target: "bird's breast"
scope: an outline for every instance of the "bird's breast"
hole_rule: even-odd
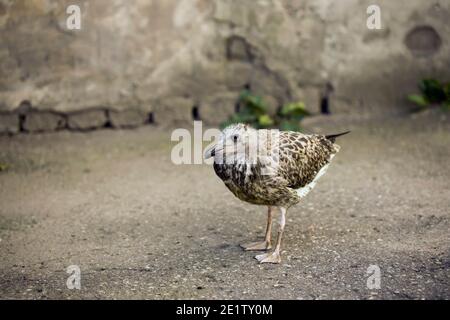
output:
[[[233,165],[223,165],[215,164],[214,169],[216,173],[222,180],[230,191],[240,200],[254,204],[265,205],[274,205],[280,202],[280,197],[285,196],[286,188],[282,188],[271,182],[270,177],[264,176],[257,167],[248,167],[244,164],[239,166]]]

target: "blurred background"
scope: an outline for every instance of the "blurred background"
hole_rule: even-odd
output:
[[[106,126],[132,126],[153,122],[166,126],[178,126],[199,118],[209,125],[217,125],[228,119],[236,110],[236,103],[242,90],[248,88],[263,99],[269,114],[274,114],[286,103],[302,101],[310,113],[330,113],[368,116],[409,112],[411,107],[406,97],[416,92],[418,83],[425,78],[448,80],[450,69],[450,3],[446,1],[401,0],[391,1],[347,0],[343,1],[317,0],[268,0],[248,1],[226,0],[126,0],[105,1],[1,0],[0,5],[0,132],[31,131],[50,131],[62,128],[83,129]],[[72,4],[78,5],[81,12],[81,30],[68,30],[66,23],[69,14],[65,10]],[[381,29],[370,30],[366,25],[368,17],[367,8],[373,4],[379,5],[381,10]]]

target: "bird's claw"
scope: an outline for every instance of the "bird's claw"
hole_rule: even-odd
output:
[[[246,251],[263,251],[271,249],[271,245],[269,242],[265,241],[261,242],[255,242],[243,244],[239,245]]]
[[[277,251],[273,251],[275,252],[267,253],[255,256],[256,259],[261,263],[272,263],[277,264],[281,263],[281,256],[279,252]]]

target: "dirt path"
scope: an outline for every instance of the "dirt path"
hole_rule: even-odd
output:
[[[433,299],[450,298],[450,124],[442,115],[424,115],[414,119],[408,118],[357,124],[340,119],[311,125],[314,130],[334,131],[349,126],[354,131],[339,142],[342,148],[326,175],[302,204],[290,210],[287,223],[282,265],[261,265],[253,258],[254,253],[243,252],[237,244],[263,236],[266,208],[243,204],[229,193],[210,167],[205,165],[175,166],[170,160],[170,132],[149,127],[128,131],[107,130],[87,133],[64,133],[0,137],[0,162],[11,166],[0,175],[0,298],[147,298],[151,299],[174,298],[350,299],[356,298]],[[81,270],[81,290],[68,290],[66,267],[77,264]],[[367,288],[367,267],[377,264],[381,271],[381,290]]]

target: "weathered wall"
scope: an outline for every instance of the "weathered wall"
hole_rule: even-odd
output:
[[[405,105],[405,95],[417,91],[417,82],[424,77],[430,76],[449,80],[450,76],[450,1],[419,1],[398,0],[392,1],[344,0],[345,6],[341,6],[341,1],[332,1],[332,5],[325,6],[326,30],[324,41],[325,45],[322,57],[322,67],[327,74],[327,78],[336,88],[335,99],[335,111],[357,111],[374,113],[381,112],[400,111]],[[363,9],[373,3],[378,3],[382,11],[382,30],[372,31],[364,27],[366,16]],[[324,4],[331,1],[320,1]]]
[[[416,90],[416,82],[424,76],[450,78],[450,1],[398,0],[394,1],[350,0],[341,1],[321,0],[99,0],[92,1],[69,0],[0,0],[0,131],[16,131],[18,121],[22,130],[35,131],[63,128],[86,129],[111,124],[115,126],[134,126],[148,121],[149,113],[158,124],[177,125],[192,120],[192,108],[196,107],[202,119],[211,124],[217,124],[233,112],[237,95],[244,85],[250,85],[253,90],[264,95],[274,109],[285,101],[304,99],[310,110],[318,112],[320,97],[326,87],[333,87],[330,102],[332,112],[378,113],[403,111],[405,95]],[[82,29],[78,31],[66,30],[66,10],[69,4],[79,4],[82,12]],[[382,30],[366,29],[366,6],[376,3],[382,8]],[[10,115],[15,111],[20,120]]]

